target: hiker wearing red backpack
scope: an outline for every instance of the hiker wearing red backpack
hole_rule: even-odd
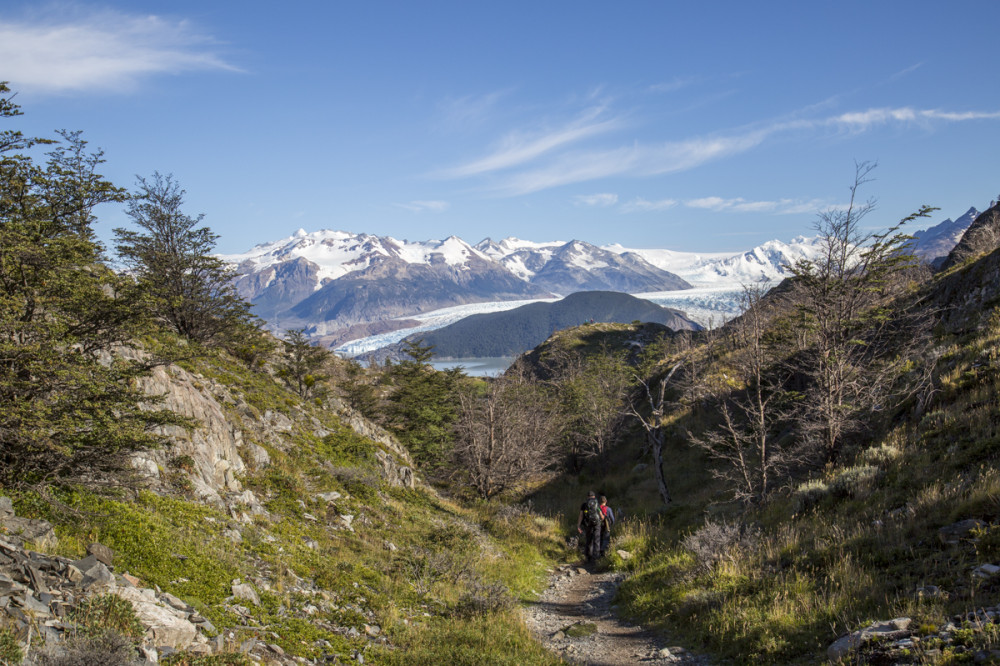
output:
[[[599,554],[602,558],[606,554],[610,541],[611,529],[615,522],[615,515],[613,511],[607,504],[607,498],[601,494],[599,507],[602,514],[601,525],[601,532]]]
[[[581,506],[578,521],[578,533],[585,536],[585,551],[586,558],[589,563],[595,562],[600,556],[601,538],[601,527],[603,516],[595,491],[589,491],[587,500]]]

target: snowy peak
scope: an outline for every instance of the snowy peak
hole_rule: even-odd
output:
[[[914,240],[911,247],[914,255],[926,262],[932,262],[936,259],[947,256],[950,251],[955,247],[980,213],[975,207],[971,207],[967,212],[955,220],[947,219],[940,223],[925,230],[917,231],[913,233]]]

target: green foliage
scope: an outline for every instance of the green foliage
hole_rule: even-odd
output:
[[[452,427],[457,417],[458,398],[457,393],[463,375],[459,369],[440,372],[433,369],[428,362],[433,355],[432,348],[417,342],[407,342],[407,353],[410,358],[390,367],[386,371],[392,386],[389,396],[388,415],[389,427],[407,447],[415,460],[427,469],[441,468],[448,459],[453,443]]]
[[[278,374],[290,388],[303,398],[320,397],[325,393],[323,382],[330,377],[324,367],[331,355],[327,350],[311,345],[303,329],[286,330],[285,349],[285,356],[279,364]]]
[[[109,632],[114,632],[132,639],[139,639],[144,635],[145,631],[138,619],[131,602],[111,593],[98,596],[87,598],[79,602],[70,615],[70,619],[76,623],[79,633],[86,636],[95,636]]]
[[[171,175],[163,176],[157,172],[150,180],[139,177],[138,192],[129,199],[127,213],[139,230],[115,229],[116,249],[123,262],[129,267],[150,299],[150,307],[158,318],[179,334],[191,340],[203,343],[218,342],[236,329],[246,328],[252,321],[248,304],[238,296],[232,284],[233,271],[226,263],[211,254],[218,236],[207,227],[198,227],[203,217],[192,218],[181,212],[184,192]]]
[[[177,653],[164,658],[159,662],[165,666],[250,666],[254,663],[249,656],[241,653],[236,653],[196,656]]]
[[[23,654],[14,632],[6,628],[0,628],[0,665],[7,666],[15,666],[21,663],[23,658]]]
[[[103,161],[101,152],[91,153],[78,132],[64,132],[43,166],[17,151],[52,140],[26,139],[19,132],[7,130],[0,137],[0,405],[0,485],[12,487],[33,485],[43,479],[99,485],[113,483],[117,474],[128,468],[129,453],[159,445],[162,439],[151,432],[152,426],[181,422],[172,412],[142,410],[139,403],[151,401],[133,383],[148,370],[142,361],[112,356],[111,349],[129,344],[149,328],[142,295],[130,282],[101,265],[102,249],[93,238],[94,207],[124,199],[124,192],[103,178],[97,171]],[[1,98],[0,119],[20,114],[8,97]],[[0,97],[10,90],[0,82]]]

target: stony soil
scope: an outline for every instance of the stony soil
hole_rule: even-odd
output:
[[[562,565],[550,575],[549,588],[540,596],[539,600],[525,609],[527,624],[546,647],[571,663],[592,666],[613,666],[631,664],[679,664],[700,665],[709,663],[706,659],[692,654],[682,648],[669,646],[656,634],[617,616],[613,600],[622,576],[614,572],[597,572],[594,567],[585,567],[578,565]]]

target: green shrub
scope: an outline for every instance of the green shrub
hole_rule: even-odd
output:
[[[4,628],[0,628],[0,664],[13,666],[21,663],[23,656],[21,649],[14,634],[11,630]]]
[[[484,616],[493,613],[509,610],[514,607],[514,601],[508,588],[501,583],[483,584],[474,580],[469,590],[460,599],[455,609],[455,614],[460,617]]]
[[[881,472],[879,468],[872,465],[861,465],[843,468],[830,483],[830,492],[834,495],[840,497],[863,498],[867,496],[875,486]]]
[[[830,488],[826,483],[820,480],[811,480],[802,484],[795,490],[794,497],[794,510],[797,514],[803,512],[815,506],[826,497],[830,494]]]
[[[71,618],[77,625],[79,633],[85,636],[98,636],[109,632],[113,632],[132,639],[139,639],[144,635],[145,630],[137,617],[132,603],[113,594],[106,594],[82,600],[72,611]]]
[[[50,650],[43,649],[32,656],[34,666],[131,666],[136,663],[136,651],[133,640],[114,631],[107,631],[95,636],[73,636],[61,645]]]

